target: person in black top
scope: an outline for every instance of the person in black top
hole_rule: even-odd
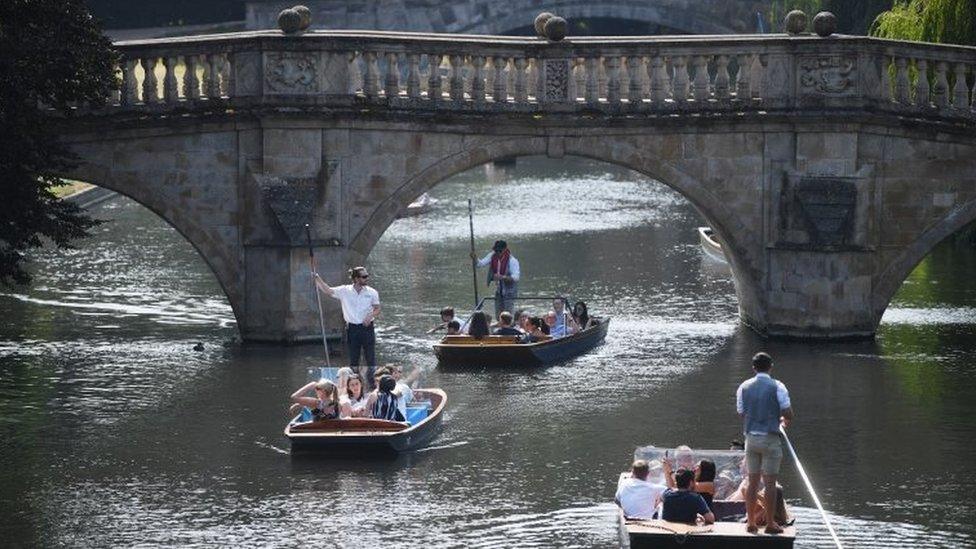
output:
[[[713,502],[715,490],[715,485],[716,467],[714,462],[706,459],[702,459],[695,468],[695,492],[703,497],[710,509],[713,507]]]
[[[675,481],[677,489],[668,488],[662,496],[663,507],[662,514],[662,519],[666,521],[695,524],[700,517],[705,524],[713,524],[715,519],[714,515],[701,495],[694,492],[694,472],[686,469],[679,469],[675,474]]]
[[[471,318],[468,329],[468,334],[476,339],[482,339],[490,334],[489,323],[486,313],[480,310],[474,312]]]
[[[512,326],[513,322],[513,315],[507,311],[503,311],[499,316],[499,320],[498,327],[493,331],[494,335],[508,335],[521,336],[524,334],[519,330]]]

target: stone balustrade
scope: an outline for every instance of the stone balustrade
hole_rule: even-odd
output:
[[[185,38],[121,42],[120,90],[98,114],[126,111],[155,112],[257,106],[364,106],[402,110],[455,110],[465,112],[603,112],[609,114],[659,113],[663,114],[761,112],[803,109],[856,109],[974,120],[976,48],[881,40],[867,37],[769,35],[571,38],[559,43],[518,37],[417,34],[368,31],[325,31],[286,36],[275,30]]]

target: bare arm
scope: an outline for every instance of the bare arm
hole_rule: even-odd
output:
[[[715,517],[713,512],[709,511],[703,515],[702,516],[704,524],[713,524],[715,521]]]
[[[308,383],[291,395],[291,401],[309,407],[315,407],[318,403],[318,398],[303,396],[306,392],[312,389],[316,384],[316,380]]]
[[[372,306],[371,312],[367,315],[363,322],[364,326],[369,326],[379,316],[380,312],[380,306],[381,305],[377,304]]]
[[[447,325],[447,323],[442,323],[432,328],[425,333],[429,335],[441,330],[446,329]]]
[[[781,421],[784,427],[789,427],[794,417],[793,412],[791,407],[781,410]]]
[[[662,466],[666,483],[668,487],[673,489],[676,488],[674,477],[672,470],[672,466],[669,459],[663,459],[662,462]]]
[[[330,297],[335,297],[335,293],[333,289],[320,277],[318,273],[314,273],[315,284],[318,289]]]

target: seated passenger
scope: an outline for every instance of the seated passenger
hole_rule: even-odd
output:
[[[443,330],[448,328],[449,323],[456,320],[455,315],[454,307],[444,307],[440,312],[441,323],[427,331],[427,334],[432,334],[438,331]]]
[[[521,342],[524,343],[534,343],[548,339],[548,335],[545,330],[545,323],[541,317],[533,317],[528,320],[527,325],[529,326],[529,330],[523,338]]]
[[[513,321],[513,317],[511,313],[506,311],[500,312],[498,326],[494,331],[494,335],[508,335],[521,336],[524,334],[519,330],[512,326]]]
[[[405,416],[399,409],[399,401],[402,397],[397,390],[397,386],[396,382],[392,376],[387,374],[377,376],[377,387],[369,396],[369,407],[373,418],[402,422],[406,421]]]
[[[702,496],[711,510],[713,502],[715,493],[715,487],[716,467],[714,462],[703,458],[694,469],[695,477],[695,492]]]
[[[588,314],[588,307],[584,302],[579,301],[573,306],[572,314],[573,318],[580,330],[585,330],[591,326],[591,320]]]
[[[776,508],[774,512],[774,520],[778,526],[784,526],[792,524],[793,520],[786,508],[782,485],[776,482]],[[766,526],[765,498],[765,489],[760,479],[760,488],[755,506],[754,505],[753,514],[756,518],[757,527],[762,527]],[[743,478],[738,488],[728,499],[730,501],[747,501],[746,496],[749,481],[748,477]]]
[[[655,518],[656,509],[661,500],[661,496],[665,490],[665,486],[647,480],[649,472],[649,464],[643,460],[635,460],[632,466],[632,471],[630,477],[622,477],[619,481],[614,501],[621,508],[626,518],[649,519]]]
[[[369,411],[367,407],[368,399],[367,395],[364,389],[363,381],[359,374],[350,371],[349,376],[340,376],[339,393],[339,400],[341,417],[345,418],[356,417],[369,417]]]
[[[675,474],[676,489],[670,488],[666,489],[662,496],[662,519],[667,521],[694,524],[700,519],[706,524],[714,523],[714,515],[703,498],[698,494],[694,492],[694,472],[687,469],[679,469]]]
[[[554,337],[560,337],[573,334],[579,331],[578,327],[573,319],[566,309],[566,299],[558,296],[552,302],[553,308],[552,312],[555,316],[555,323],[552,327],[551,332]],[[563,335],[556,335],[560,333]]]
[[[447,335],[461,335],[461,327],[460,322],[456,320],[453,320],[447,323]]]
[[[468,335],[470,335],[476,339],[482,339],[490,334],[488,318],[486,313],[482,311],[475,311],[471,318],[468,329]]]
[[[334,383],[328,380],[311,381],[291,395],[291,401],[295,403],[290,407],[291,413],[297,414],[303,405],[312,410],[312,415],[315,420],[324,419],[336,419],[340,417],[340,407],[337,387]],[[315,396],[303,396],[306,392],[313,389]]]
[[[396,383],[396,391],[399,396],[398,401],[398,406],[402,414],[406,417],[406,407],[414,400],[414,391],[412,386],[420,375],[422,370],[415,367],[409,376],[403,379],[403,366],[395,364],[386,364],[383,369],[385,374],[392,376]]]

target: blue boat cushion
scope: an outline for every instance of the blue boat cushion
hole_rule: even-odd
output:
[[[406,411],[407,411],[406,418],[410,425],[416,425],[428,417],[429,410],[425,404],[421,406],[407,406]]]

